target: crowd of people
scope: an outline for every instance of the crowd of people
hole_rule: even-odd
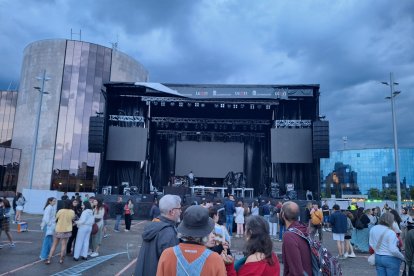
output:
[[[310,202],[303,210],[295,203],[291,201],[283,203],[277,200],[264,200],[260,199],[248,204],[230,195],[224,200],[194,202],[189,206],[183,206],[181,198],[175,195],[165,195],[159,200],[155,199],[150,211],[151,222],[146,225],[142,234],[142,243],[137,260],[135,275],[280,275],[280,267],[278,257],[273,251],[273,242],[282,241],[283,275],[312,275],[312,255],[309,245],[309,240],[324,242],[324,232],[332,232],[332,238],[336,243],[338,252],[337,259],[355,258],[358,253],[370,253],[378,275],[398,275],[402,262],[406,262],[410,275],[414,275],[414,221],[414,209],[404,207],[400,212],[385,205],[382,209],[378,207],[365,209],[353,203],[345,210],[336,204],[330,208],[326,202],[320,207],[317,202]],[[39,258],[49,265],[55,252],[60,245],[59,263],[63,263],[67,255],[72,255],[75,261],[86,260],[90,257],[97,257],[107,230],[106,222],[109,217],[109,207],[98,198],[87,196],[83,199],[78,195],[70,200],[62,197],[62,207],[57,211],[57,199],[52,197],[47,199],[44,209],[41,225],[43,232],[43,242]],[[10,231],[10,222],[21,221],[21,214],[16,213],[18,208],[26,200],[19,194],[12,205],[6,198],[0,200],[0,234],[5,231],[11,247],[15,246]],[[125,223],[125,231],[129,231],[135,206],[130,198],[126,202],[120,195],[114,207],[115,219],[114,232],[120,232],[120,220],[124,215]],[[239,239],[244,244],[243,257],[232,252],[232,239]],[[16,204],[16,212],[14,218],[11,211]]]

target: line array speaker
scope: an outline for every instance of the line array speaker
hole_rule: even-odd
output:
[[[100,153],[104,152],[104,118],[102,117],[90,117],[89,127],[88,144],[88,150],[89,152]]]
[[[314,121],[313,124],[313,158],[329,158],[329,122],[327,121]]]

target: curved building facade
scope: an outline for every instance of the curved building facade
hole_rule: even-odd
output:
[[[142,65],[130,57],[118,51],[99,45],[81,41],[65,40],[42,40],[30,44],[25,48],[20,83],[12,141],[12,147],[22,149],[20,168],[17,190],[20,191],[24,188],[43,189],[55,189],[65,191],[92,191],[96,189],[101,158],[100,153],[88,153],[88,142],[89,120],[91,116],[99,116],[104,110],[104,100],[101,91],[103,83],[113,81],[147,81],[148,73]],[[43,86],[41,78],[45,70],[47,78]],[[34,155],[35,160],[33,170],[31,161]],[[36,134],[36,122],[40,125]],[[37,121],[40,104],[40,119]],[[42,98],[40,92],[43,88],[44,92]]]
[[[375,188],[381,191],[389,188],[396,189],[394,149],[390,148],[380,148],[378,149],[364,149],[344,150],[331,152],[329,159],[321,159],[321,163],[320,167],[321,173],[321,187],[326,196],[346,194],[366,194],[371,188]],[[401,189],[408,189],[414,185],[414,148],[399,148],[399,169]]]

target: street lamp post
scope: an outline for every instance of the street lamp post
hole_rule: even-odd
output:
[[[394,150],[395,165],[396,175],[397,200],[397,204],[398,212],[400,212],[402,207],[401,200],[401,189],[399,171],[399,157],[398,150],[397,129],[396,123],[395,104],[395,97],[401,93],[400,91],[394,91],[394,85],[398,85],[398,83],[393,81],[393,73],[390,73],[390,81],[389,83],[385,82],[381,82],[384,84],[390,86],[390,96],[385,99],[390,99],[391,103],[392,117],[393,128]]]
[[[36,122],[35,127],[35,132],[33,140],[33,144],[31,160],[31,165],[29,173],[29,189],[32,189],[33,179],[35,160],[37,148],[37,142],[38,138],[39,126],[41,111],[42,104],[43,94],[47,94],[49,93],[44,91],[45,82],[51,79],[46,77],[46,70],[44,70],[43,73],[42,77],[37,77],[37,80],[39,80],[42,82],[41,87],[33,87],[40,92],[40,98],[38,106]]]

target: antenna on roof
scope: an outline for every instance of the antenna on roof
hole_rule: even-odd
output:
[[[79,33],[77,33],[73,32],[72,27],[71,30],[71,40],[73,40],[73,35],[79,35],[79,41],[83,40],[81,38],[81,30],[80,28]]]
[[[112,48],[114,51],[118,50],[119,40],[119,35],[117,34],[116,42],[110,42],[111,46],[112,44]]]

